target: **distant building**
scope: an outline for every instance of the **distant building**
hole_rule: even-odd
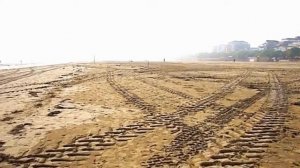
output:
[[[294,38],[287,38],[280,40],[282,41],[270,40],[266,40],[266,42],[260,46],[258,47],[262,50],[272,49],[276,50],[285,51],[288,49],[295,47],[300,48],[300,36],[298,36]]]
[[[233,42],[229,42],[227,46],[227,50],[228,52],[241,51],[245,51],[250,50],[250,44],[248,42],[242,41],[231,41]]]
[[[227,52],[227,45],[225,44],[220,44],[222,45],[215,46],[213,50],[213,52],[217,53],[226,52]]]
[[[213,48],[213,52],[218,53],[227,52],[242,51],[246,51],[250,50],[250,44],[248,42],[242,41],[232,41],[227,44],[223,44],[216,46]],[[256,50],[256,48],[253,48],[253,50]]]
[[[250,63],[251,62],[257,62],[257,57],[248,57]]]

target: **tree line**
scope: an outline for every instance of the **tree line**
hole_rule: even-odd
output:
[[[218,53],[201,53],[197,56],[201,59],[202,58],[215,58],[226,59],[247,60],[250,58],[248,57],[254,57],[260,60],[273,61],[282,59],[286,59],[293,60],[297,58],[299,59],[300,57],[300,48],[295,47],[284,51],[283,51],[271,49],[259,51],[250,51],[252,50],[246,51],[224,52]]]

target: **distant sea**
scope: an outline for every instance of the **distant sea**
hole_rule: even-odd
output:
[[[19,68],[32,67],[41,66],[48,65],[52,65],[50,64],[0,64],[0,70],[5,69],[15,69]]]

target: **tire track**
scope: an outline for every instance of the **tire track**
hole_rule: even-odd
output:
[[[174,94],[181,97],[188,99],[194,100],[198,98],[195,98],[195,97],[183,92],[172,89],[161,85],[156,84],[152,82],[147,81],[142,79],[139,80],[144,83],[157,88],[161,90],[165,91],[169,93]]]
[[[262,91],[251,97],[238,102],[233,105],[229,107],[220,109],[215,115],[211,116],[206,119],[201,123],[194,126],[189,126],[181,121],[182,130],[175,138],[164,150],[164,155],[155,155],[146,162],[141,165],[147,167],[177,166],[184,162],[188,159],[195,155],[199,154],[200,152],[205,150],[208,146],[207,144],[216,136],[216,132],[220,130],[233,119],[241,115],[243,111],[265,95],[267,91]]]
[[[32,76],[32,75],[34,72],[33,68],[32,70],[31,68],[29,72],[18,73],[19,75],[17,76],[7,77],[3,79],[1,79],[0,85],[3,85],[17,80],[27,77]],[[16,73],[15,75],[17,75]]]
[[[99,152],[123,142],[129,140],[153,130],[158,127],[166,127],[171,130],[172,133],[176,133],[183,130],[182,117],[201,110],[205,108],[213,105],[213,102],[232,92],[235,87],[248,75],[248,72],[242,74],[241,76],[227,84],[213,94],[204,98],[181,107],[172,114],[168,115],[159,114],[153,105],[148,104],[136,95],[127,91],[125,88],[115,82],[114,77],[112,72],[107,72],[107,80],[114,89],[126,99],[137,107],[143,110],[146,115],[143,121],[138,122],[121,127],[111,131],[109,131],[99,135],[91,135],[86,137],[76,138],[72,143],[63,145],[61,148],[46,150],[36,154],[18,157],[6,156],[2,158],[5,162],[17,166],[22,165],[25,167],[64,167],[71,162],[77,162],[86,160],[92,153]]]
[[[133,93],[127,92],[129,91],[122,86],[116,83],[114,79],[114,75],[111,71],[107,73],[107,80],[111,87],[113,87],[114,90],[121,95],[129,102],[136,106],[136,107],[141,109],[145,113],[153,116],[156,111],[155,106],[149,104],[139,97]]]
[[[9,77],[5,78],[0,81],[0,85],[2,85],[15,81],[28,77],[32,77],[30,76],[41,74],[48,71],[54,70],[62,67],[58,66],[55,66],[53,67],[47,67],[39,69],[39,70],[40,71],[36,72],[37,70],[33,68],[30,68],[30,71],[26,73],[27,72],[23,73],[19,74],[21,75]]]
[[[16,69],[12,70],[6,70],[9,72],[4,72],[0,73],[0,78],[2,78],[9,75],[17,73],[17,72],[21,70],[19,69]]]
[[[87,81],[92,80],[96,78],[104,77],[106,75],[103,73],[99,73],[101,74],[93,75],[81,75],[75,76],[71,78],[63,79],[59,79],[51,81],[38,83],[28,84],[21,85],[17,86],[18,87],[28,87],[29,85],[29,88],[25,88],[15,89],[16,87],[9,87],[4,89],[14,89],[15,90],[10,90],[2,92],[0,92],[0,95],[11,93],[16,93],[20,92],[36,90],[41,89],[52,88],[50,87],[58,86],[56,87],[62,86],[66,87],[73,83],[76,84],[82,83]],[[30,87],[30,86],[34,86],[35,87]]]
[[[233,140],[216,154],[212,156],[210,160],[203,162],[200,164],[202,167],[223,166],[257,167],[261,158],[262,158],[270,144],[275,142],[279,140],[281,134],[284,130],[284,126],[286,119],[287,115],[287,98],[285,89],[281,82],[277,78],[276,76],[273,76],[272,90],[271,99],[271,103],[264,111],[263,109],[263,114],[260,115],[259,120],[252,128],[239,138],[235,140]]]

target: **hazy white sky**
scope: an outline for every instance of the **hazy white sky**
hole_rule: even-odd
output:
[[[98,60],[162,60],[165,56],[168,60],[197,53],[203,51],[210,51],[214,45],[234,40],[244,40],[250,42],[253,47],[262,43],[267,39],[274,39],[279,40],[286,37],[292,37],[300,35],[299,8],[300,0],[0,0],[0,59],[3,63],[8,62],[17,62],[21,59],[25,62],[63,62],[92,60],[95,54]]]

